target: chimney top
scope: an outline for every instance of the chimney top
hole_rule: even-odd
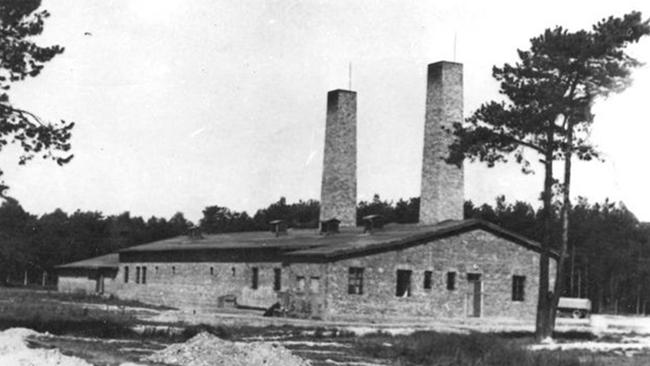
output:
[[[319,222],[324,222],[334,218],[338,219],[342,227],[356,227],[357,183],[356,179],[357,149],[356,143],[357,129],[356,125],[357,101],[357,93],[349,90],[337,89],[327,92],[327,106],[324,149]]]
[[[449,146],[454,142],[456,137],[451,132],[455,123],[463,123],[463,64],[454,62],[443,61],[428,64],[422,169],[421,189],[419,215],[419,223],[426,225],[436,224],[446,219],[463,219],[464,186],[462,165],[450,164],[446,162],[449,152]]]

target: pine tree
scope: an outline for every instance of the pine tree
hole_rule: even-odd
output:
[[[598,153],[588,140],[593,118],[591,107],[595,100],[623,90],[631,84],[630,71],[642,64],[624,52],[625,47],[650,33],[649,21],[643,21],[640,12],[632,12],[620,18],[610,17],[599,22],[589,31],[570,32],[558,26],[532,39],[530,50],[518,50],[519,62],[493,68],[493,77],[500,82],[500,93],[507,97],[507,101],[499,102],[493,101],[483,104],[464,124],[456,124],[454,134],[459,138],[450,148],[449,162],[459,162],[463,157],[484,162],[490,166],[513,159],[522,165],[522,171],[527,173],[533,170],[525,152],[530,151],[537,153],[544,168],[544,183],[541,198],[543,202],[544,232],[542,243],[543,249],[540,261],[540,279],[535,337],[542,339],[552,335],[558,297],[562,293],[564,262],[567,250],[569,201],[572,157],[587,161],[598,157]],[[561,193],[561,212],[563,228],[554,292],[549,292],[549,259],[552,237],[554,188]],[[554,161],[564,161],[564,180],[561,185],[553,175]]]

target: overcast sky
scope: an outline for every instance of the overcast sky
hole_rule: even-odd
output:
[[[327,90],[348,87],[348,63],[352,63],[352,87],[358,94],[358,199],[370,199],[375,192],[388,199],[419,196],[427,64],[445,59],[464,63],[465,115],[469,115],[481,103],[498,97],[497,85],[491,77],[491,66],[516,61],[516,48],[528,48],[529,39],[551,26],[562,25],[572,30],[587,28],[603,17],[639,10],[650,17],[649,1],[314,1],[241,1],[43,0],[43,7],[51,12],[40,44],[59,43],[67,48],[36,78],[13,87],[13,103],[51,120],[63,119],[77,122],[72,140],[75,159],[63,169],[50,162],[36,161],[18,168],[15,155],[5,151],[0,159],[11,194],[30,212],[41,214],[59,207],[65,210],[99,210],[108,215],[128,211],[136,215],[168,217],[179,210],[195,221],[205,206],[217,204],[251,212],[284,196],[289,200],[319,198]],[[587,196],[591,201],[622,200],[641,220],[650,220],[650,181],[646,161],[649,143],[650,66],[634,72],[634,85],[624,93],[597,103],[593,137],[607,161],[576,164],[572,194]],[[490,169],[470,163],[466,168],[465,197],[478,203],[493,202],[497,195],[538,204],[542,173],[524,177],[516,165]],[[644,40],[629,51],[640,59],[650,63],[650,40]]]

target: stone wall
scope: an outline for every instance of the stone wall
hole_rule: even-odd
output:
[[[146,303],[169,306],[187,310],[194,310],[198,312],[209,312],[221,307],[233,306],[224,297],[232,296],[236,297],[237,305],[261,308],[267,308],[278,301],[277,293],[274,289],[274,268],[281,268],[281,286],[285,289],[288,283],[287,269],[282,269],[281,263],[213,263],[207,262],[199,263],[177,262],[133,262],[129,263],[121,263],[117,277],[118,286],[116,293],[119,298],[138,300]],[[136,283],[136,267],[147,267],[146,283]],[[253,268],[258,268],[258,289],[252,289],[252,278]],[[125,267],[129,267],[129,280],[125,284],[124,279]]]
[[[345,227],[356,226],[356,199],[357,195],[356,176],[356,109],[357,105],[355,92],[343,90],[329,91],[327,98],[327,114],[325,136],[324,155],[321,193],[320,222],[336,218],[341,221],[340,225]]]
[[[537,299],[539,254],[482,230],[470,232],[401,250],[342,260],[327,264],[290,264],[291,282],[290,297],[298,299],[298,303],[321,303],[323,308],[317,315],[322,318],[348,320],[365,318],[369,319],[401,317],[421,317],[452,318],[467,317],[472,311],[472,287],[468,281],[467,274],[480,274],[482,286],[481,317],[510,317],[534,319]],[[316,276],[321,277],[323,292],[314,297],[308,293],[295,294],[295,278],[298,274],[305,277]],[[364,269],[363,295],[348,294],[348,276],[350,267],[360,267]],[[396,270],[411,270],[411,291],[408,297],[396,297]],[[512,301],[512,275],[526,276],[524,301]],[[448,291],[446,281],[448,272],[456,272],[456,289]],[[431,289],[424,289],[424,271],[432,271]],[[313,305],[309,314],[303,312],[302,316],[314,316]]]
[[[288,275],[290,280],[288,288],[289,295],[287,304],[285,304],[286,310],[290,316],[306,318],[311,318],[322,319],[326,314],[326,295],[328,291],[328,264],[307,264],[295,263],[288,266]],[[303,278],[305,283],[301,286],[297,278]],[[313,286],[316,281],[317,283],[316,287]]]
[[[463,85],[462,64],[447,62],[438,62],[428,66],[426,106],[421,185],[421,194],[419,222],[423,224],[433,224],[448,219],[463,219],[464,186],[462,167],[444,162],[448,155],[448,147],[454,140],[454,136],[450,133],[454,123],[463,122]]]

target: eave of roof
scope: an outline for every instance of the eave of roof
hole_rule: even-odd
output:
[[[312,262],[310,261],[323,262],[337,260],[343,258],[360,256],[405,248],[441,238],[452,236],[472,230],[481,229],[518,244],[528,249],[541,253],[542,249],[541,245],[537,242],[483,220],[468,219],[456,221],[448,221],[424,228],[428,230],[392,240],[363,245],[354,245],[354,244],[338,246],[331,245],[294,251],[285,254],[290,260]],[[550,256],[556,259],[560,256],[555,252],[550,250]]]
[[[328,236],[319,234],[316,229],[309,229],[291,230],[285,235],[277,236],[267,231],[246,232],[206,235],[200,239],[189,239],[186,235],[123,249],[118,253],[147,252],[188,251],[213,250],[245,250],[272,249],[284,251],[305,249],[318,246],[342,243],[354,236],[358,236],[361,232],[355,228],[353,229],[342,229],[341,234]]]
[[[118,253],[198,251],[270,250],[283,255],[288,261],[330,261],[349,256],[358,256],[404,248],[477,229],[481,229],[537,252],[542,252],[541,245],[537,242],[488,222],[474,219],[452,221],[451,220],[428,226],[415,224],[391,224],[370,234],[365,234],[358,228],[343,228],[340,233],[333,235],[323,235],[314,230],[291,230],[288,234],[277,237],[268,232],[250,232],[208,235],[200,239],[191,239],[185,236],[168,239],[124,249]],[[79,268],[85,266],[89,268],[90,264],[84,263],[95,259],[67,264],[60,267]],[[557,252],[550,252],[551,257],[558,258]]]
[[[60,269],[117,269],[119,266],[119,262],[118,253],[112,253],[100,256],[66,264],[55,266],[55,268]]]

